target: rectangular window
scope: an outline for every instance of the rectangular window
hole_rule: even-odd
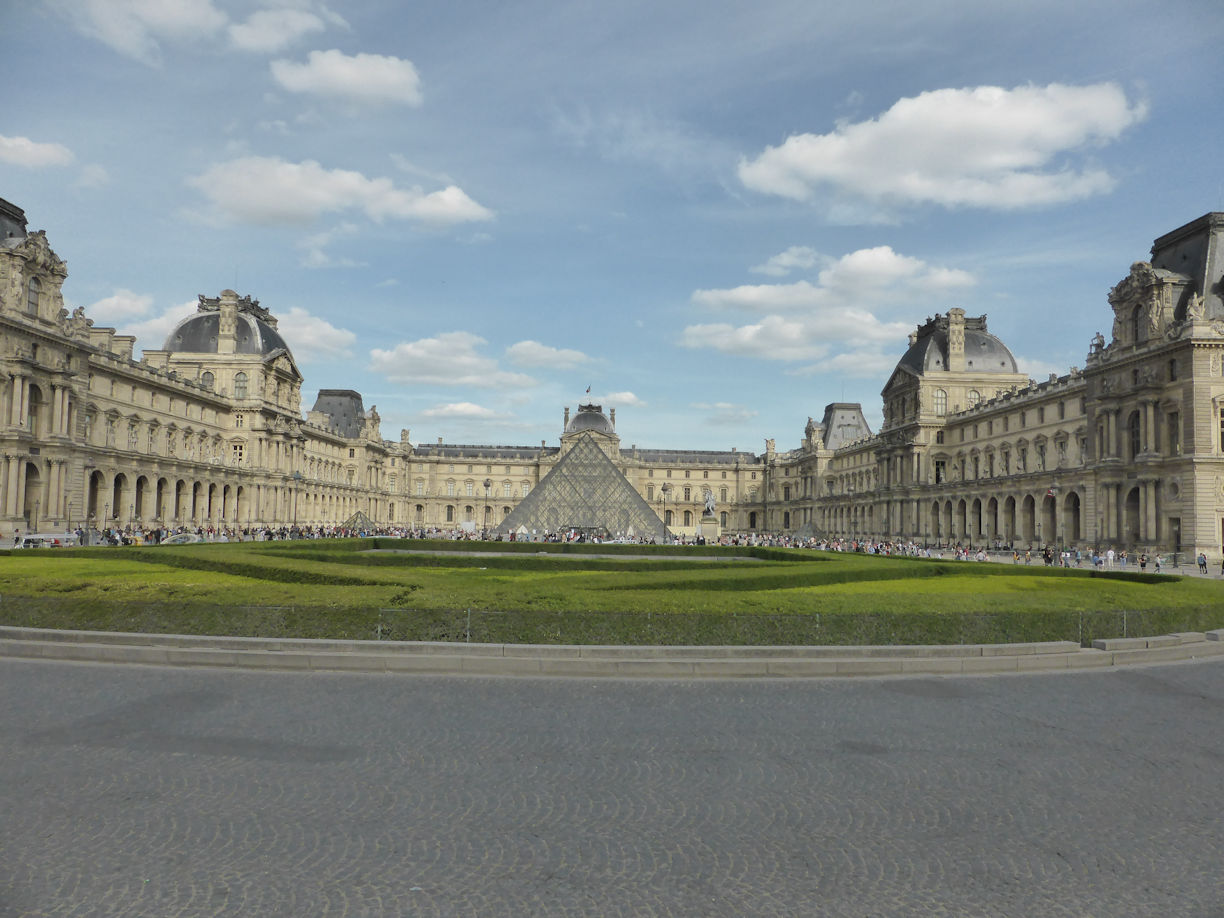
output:
[[[720,501],[726,504],[728,497],[728,488],[724,487],[720,489]]]
[[[416,496],[424,496],[424,482],[421,480],[417,480],[416,485]]]
[[[349,458],[354,458],[355,456],[355,449],[353,448],[349,448],[348,453]]]
[[[936,432],[936,438],[935,440],[936,444],[944,444],[944,430],[940,430]]]
[[[1171,412],[1167,418],[1168,429],[1167,438],[1169,450],[1169,454],[1175,456],[1181,454],[1180,419],[1180,413],[1176,412]]]
[[[1044,423],[1045,417],[1045,411],[1044,407],[1040,407],[1037,409],[1038,415],[1037,419],[1039,423]]]
[[[465,488],[466,496],[474,496],[474,484],[471,482],[465,482]]]
[[[529,483],[523,482],[521,487],[522,495],[523,499],[527,497],[529,493],[530,487]]]
[[[708,469],[707,471],[703,471],[703,476],[704,480],[709,478],[709,474]]]
[[[943,483],[946,479],[946,462],[942,459],[937,459],[934,463],[935,483]]]
[[[244,456],[244,444],[240,443],[234,443],[232,446],[233,464],[241,464]]]
[[[1004,416],[1002,420],[1003,424],[1003,431],[1006,432],[1009,430],[1009,420],[1008,416]]]

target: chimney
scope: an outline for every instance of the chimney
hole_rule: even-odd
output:
[[[238,296],[233,290],[225,290],[220,294],[219,301],[220,310],[217,349],[217,354],[233,354],[236,350],[236,332],[238,308]]]
[[[570,409],[567,405],[564,409],[563,424],[563,431],[568,428],[568,425],[570,417]]]
[[[963,308],[955,307],[948,310],[948,370],[952,372],[963,372],[965,368],[965,338],[964,334],[965,322],[965,312]]]

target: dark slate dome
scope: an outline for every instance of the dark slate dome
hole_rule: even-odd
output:
[[[966,372],[981,373],[1015,374],[1019,372],[1013,355],[1000,339],[987,331],[985,316],[964,318],[964,351]],[[898,364],[897,369],[905,368],[919,375],[929,371],[946,371],[948,367],[948,317],[937,316],[919,328],[916,338]]]
[[[602,406],[598,405],[579,405],[577,413],[571,418],[565,429],[566,434],[584,431],[593,431],[613,435],[615,431],[610,420],[602,413]]]
[[[232,297],[237,301],[235,340],[235,354],[267,355],[279,350],[289,352],[289,348],[277,330],[275,321],[267,310],[262,308],[249,297],[238,298],[232,291],[224,291],[221,298]],[[199,311],[178,323],[168,336],[163,348],[167,351],[185,353],[217,353],[220,321],[220,299],[211,299],[201,296]]]

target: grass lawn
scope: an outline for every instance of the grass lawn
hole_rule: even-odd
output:
[[[333,638],[598,643],[941,643],[1092,638],[1224,627],[1224,583],[1211,579],[883,557],[792,550],[614,546],[547,546],[362,539],[358,540],[20,551],[0,555],[0,624],[66,628]]]

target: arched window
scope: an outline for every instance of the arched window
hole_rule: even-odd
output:
[[[449,504],[446,508],[446,515],[445,513],[446,522],[454,522],[454,506]]]
[[[27,312],[31,315],[37,315],[41,289],[41,283],[37,277],[31,277],[28,282],[27,297]]]
[[[665,525],[671,526],[673,522],[673,511],[668,509],[665,513]]]
[[[975,407],[981,402],[981,395],[979,391],[975,389],[968,391],[967,401],[970,408]]]
[[[200,381],[202,386],[208,389],[212,389],[214,385],[215,379],[214,374],[206,370],[201,376]]]
[[[724,511],[720,513],[720,527],[724,529],[728,527],[728,513]]]
[[[940,389],[936,389],[933,394],[933,402],[935,414],[939,416],[947,415],[947,391]]]
[[[248,396],[248,377],[244,372],[238,372],[234,378],[234,397],[237,399],[246,399]]]
[[[692,525],[692,512],[687,510],[684,513],[684,524],[686,527]]]

